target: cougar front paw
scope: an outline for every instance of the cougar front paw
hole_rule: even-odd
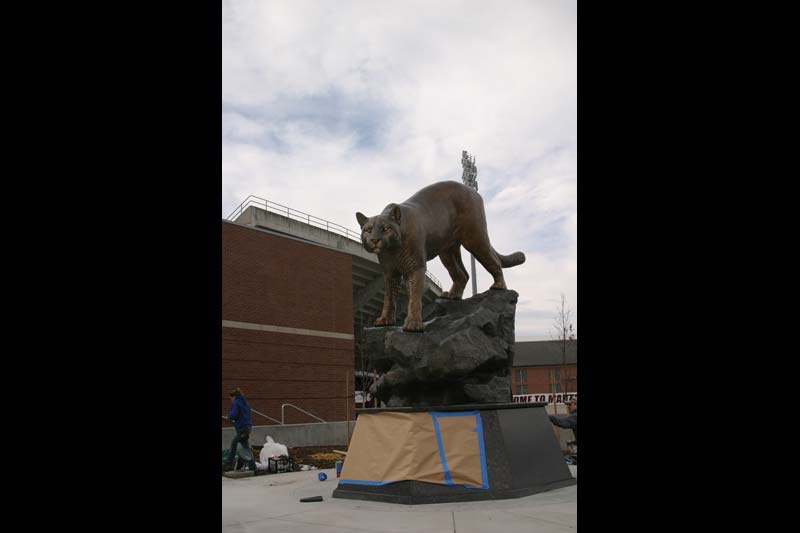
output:
[[[374,326],[393,326],[395,321],[394,322],[394,318],[388,317],[380,317],[374,322]]]
[[[423,321],[419,320],[412,320],[406,319],[403,327],[403,331],[410,332],[424,332],[424,325]]]
[[[494,290],[501,289],[507,289],[506,283],[503,281],[499,282],[495,282],[490,288],[491,289],[496,289]]]
[[[462,296],[456,293],[453,293],[449,291],[444,291],[440,296],[440,298],[454,300],[458,300],[462,298]]]

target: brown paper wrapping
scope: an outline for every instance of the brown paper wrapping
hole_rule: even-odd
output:
[[[480,436],[477,430],[479,413],[440,413],[436,416],[444,459],[441,452],[432,413],[422,412],[413,413],[391,412],[383,412],[359,415],[342,470],[340,482],[361,482],[367,484],[382,484],[406,480],[446,484],[445,462],[453,484],[479,487],[483,485],[480,445]]]

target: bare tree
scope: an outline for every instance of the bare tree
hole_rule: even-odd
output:
[[[562,292],[559,306],[556,310],[553,325],[555,330],[552,335],[556,341],[557,339],[560,353],[561,364],[559,368],[558,379],[554,374],[553,369],[550,370],[550,379],[551,393],[553,396],[553,408],[554,414],[558,415],[556,381],[559,382],[561,393],[572,392],[576,387],[576,378],[572,376],[575,367],[567,365],[567,352],[577,341],[577,335],[572,323],[572,311],[567,305],[565,296]],[[554,430],[557,440],[561,440],[559,427],[554,426]]]
[[[559,376],[559,380],[561,387],[561,392],[574,392],[578,389],[576,383],[577,379],[574,375],[575,367],[571,365],[567,365],[567,352],[575,347],[577,342],[577,333],[573,323],[572,311],[568,306],[564,295],[561,294],[560,304],[556,311],[553,324],[555,331],[553,337],[558,341],[561,358],[561,362]]]

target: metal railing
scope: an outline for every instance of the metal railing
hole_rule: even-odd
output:
[[[281,424],[281,422],[277,420],[251,408],[251,411],[262,416],[279,424]]]
[[[442,290],[442,288],[441,284],[437,278],[432,274],[428,272],[426,272],[426,277],[435,285],[441,290]]]
[[[292,404],[286,403],[281,405],[281,424],[284,424],[285,417],[284,416],[285,407],[289,406],[310,416],[322,422],[326,422],[326,421]]]
[[[351,230],[343,226],[315,216],[256,196],[250,195],[225,219],[232,221],[243,213],[245,209],[251,206],[255,206],[265,210],[271,212],[285,216],[290,219],[301,221],[311,226],[323,228],[327,231],[339,234],[348,238],[360,244],[361,240],[360,233]]]
[[[285,411],[285,407],[291,407],[308,415],[322,422],[326,422],[326,421],[309,412],[302,409],[292,404],[285,403],[281,407],[281,421],[277,420],[254,409],[250,409],[252,413],[255,413],[268,419],[276,423],[281,425],[285,425],[285,417],[284,413]],[[224,414],[221,418],[230,421]]]
[[[262,413],[256,410],[251,408],[251,412],[255,413],[268,419],[278,424],[282,424],[282,422]],[[228,420],[228,418],[227,417],[223,415],[221,419]]]
[[[311,226],[322,228],[330,232],[336,233],[361,244],[361,233],[350,230],[346,227],[292,208],[252,195],[250,195],[224,219],[232,222],[245,211],[249,206],[256,206],[266,211],[271,212],[285,216],[291,220],[297,220],[305,223]],[[442,286],[438,279],[431,273],[426,272],[426,277],[442,291]]]

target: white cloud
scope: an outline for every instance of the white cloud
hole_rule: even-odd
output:
[[[377,213],[388,203],[402,201],[427,184],[446,179],[461,181],[461,149],[477,155],[479,188],[485,200],[491,241],[500,253],[525,251],[527,263],[505,271],[508,287],[520,291],[517,326],[519,335],[546,335],[553,319],[542,318],[541,310],[553,310],[562,291],[575,311],[577,307],[577,67],[575,2],[554,1],[457,2],[291,1],[233,1],[223,5],[223,217],[251,193],[357,230],[354,212]],[[427,265],[447,288],[450,280],[438,259]],[[492,283],[487,271],[477,265],[478,290],[483,291]]]

